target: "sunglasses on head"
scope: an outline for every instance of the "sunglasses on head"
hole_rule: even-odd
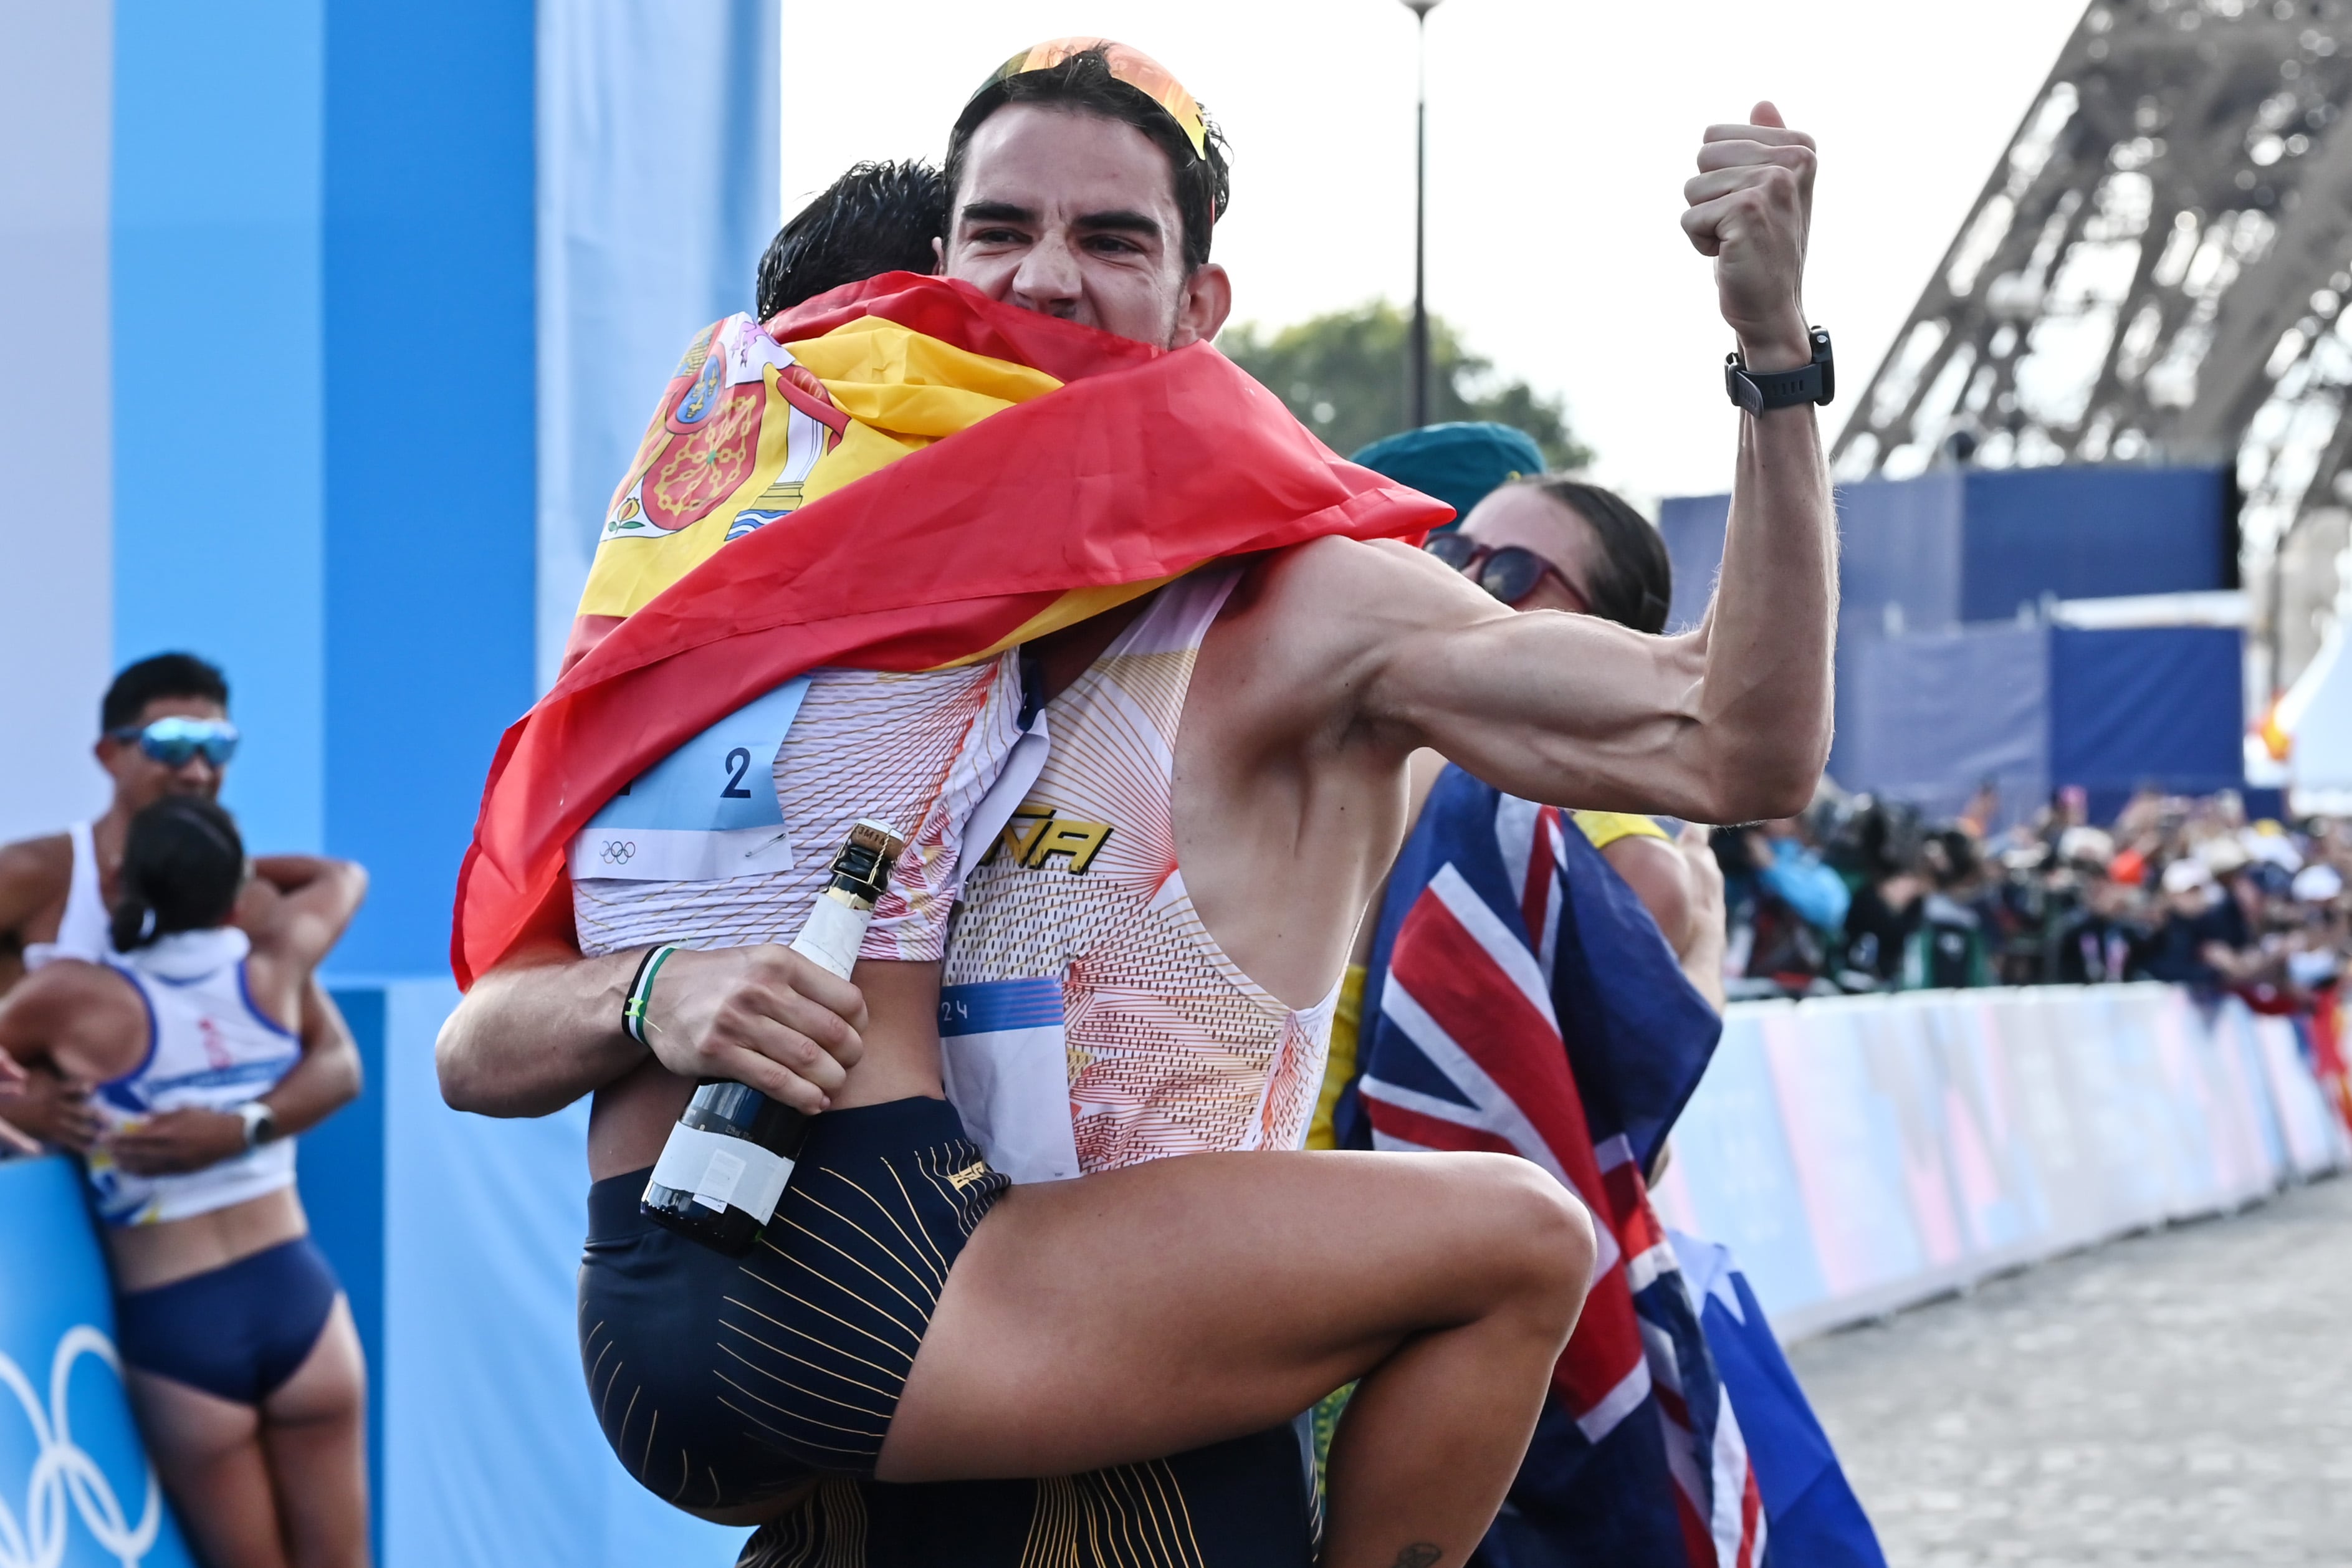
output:
[[[155,721],[144,726],[127,726],[109,732],[118,743],[136,743],[145,756],[168,767],[181,767],[200,753],[215,768],[226,765],[236,752],[240,734],[233,724],[224,720],[201,720],[174,716]]]
[[[1503,604],[1516,605],[1527,598],[1548,576],[1571,599],[1576,614],[1591,614],[1588,597],[1556,564],[1534,552],[1519,546],[1488,547],[1454,531],[1432,535],[1423,549],[1453,570],[1469,574],[1479,586]]]
[[[1078,53],[1099,49],[1112,78],[1134,88],[1157,103],[1184,132],[1197,159],[1208,157],[1207,125],[1197,101],[1164,66],[1132,47],[1090,35],[1048,40],[1013,56],[991,75],[982,92],[1016,75],[1054,68]]]

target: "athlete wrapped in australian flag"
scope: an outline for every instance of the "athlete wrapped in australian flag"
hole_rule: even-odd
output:
[[[1758,1311],[1700,1313],[1707,1299],[1686,1289],[1671,1239],[1650,1205],[1645,1179],[1674,1121],[1698,1083],[1720,1034],[1720,1019],[1687,980],[1639,899],[1560,811],[1509,797],[1450,766],[1435,786],[1389,881],[1364,998],[1360,1073],[1337,1110],[1342,1146],[1512,1152],[1543,1165],[1584,1200],[1596,1222],[1595,1279],[1582,1317],[1554,1372],[1550,1394],[1507,1504],[1473,1561],[1484,1568],[1556,1568],[1595,1563],[1660,1568],[1884,1568],[1874,1537]],[[1719,1362],[1707,1331],[1737,1339]],[[1776,1451],[1750,1453],[1759,1432]]]

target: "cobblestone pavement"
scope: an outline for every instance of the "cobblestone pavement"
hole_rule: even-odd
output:
[[[1795,1346],[1790,1353],[1895,1568],[1979,1565],[2352,1564],[2352,1178],[2306,1186],[2246,1213],[2125,1240],[1981,1285],[1972,1293]]]

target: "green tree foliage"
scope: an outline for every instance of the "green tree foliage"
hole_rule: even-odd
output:
[[[1410,312],[1386,301],[1375,301],[1270,332],[1254,323],[1230,328],[1219,339],[1220,349],[1276,395],[1302,422],[1341,455],[1407,426]],[[1449,323],[1431,318],[1431,415],[1433,421],[1490,420],[1517,427],[1538,441],[1552,471],[1573,471],[1590,466],[1593,454],[1571,433],[1560,401],[1542,396],[1523,382],[1503,382],[1487,359],[1470,353]]]

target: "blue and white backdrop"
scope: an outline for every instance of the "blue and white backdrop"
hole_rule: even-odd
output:
[[[369,1057],[368,1095],[303,1146],[305,1198],[349,1286],[371,1356],[380,1543],[390,1563],[730,1562],[733,1537],[669,1514],[626,1482],[595,1434],[572,1349],[572,1278],[583,1218],[583,1114],[509,1125],[455,1116],[438,1104],[430,1045],[450,1002],[445,956],[451,888],[497,736],[551,679],[608,492],[677,353],[697,327],[751,303],[755,258],[777,223],[778,0],[418,0],[391,6],[310,0],[0,0],[0,468],[15,479],[0,518],[0,840],[51,829],[103,807],[105,782],[89,757],[101,689],[119,664],[167,647],[195,650],[226,668],[245,742],[225,795],[257,848],[325,851],[367,863],[374,892],[334,963],[334,984]],[[128,1516],[112,1521],[58,1478],[69,1454],[0,1399],[0,1566],[177,1561],[171,1531],[139,1535],[136,1474],[104,1458]],[[56,1217],[0,1214],[0,1351],[35,1384],[46,1421],[61,1336],[106,1317],[87,1248],[58,1252]],[[71,1428],[109,1441],[110,1373],[77,1339],[70,1398],[92,1406]],[[71,1191],[23,1176],[26,1194]]]

